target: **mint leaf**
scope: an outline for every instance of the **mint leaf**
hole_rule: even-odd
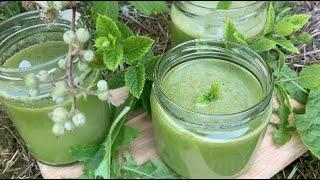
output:
[[[217,5],[217,8],[215,9],[229,9],[230,5],[231,7],[232,1],[219,1]]]
[[[134,36],[134,34],[130,28],[124,24],[120,22],[117,22],[117,25],[119,29],[121,32],[122,38],[125,39],[129,37]]]
[[[133,36],[126,38],[124,41],[124,51],[125,57],[129,62],[133,63],[140,59],[141,58],[150,50],[152,45],[154,41],[150,38],[142,36]]]
[[[144,57],[142,57],[141,61],[144,67],[145,67],[146,79],[153,81],[154,79],[154,77],[153,76],[156,64],[160,58],[159,54],[158,56],[154,56],[152,52],[153,51],[149,51]]]
[[[212,83],[214,84],[211,84],[210,89],[199,96],[197,100],[197,103],[206,104],[207,104],[219,98],[220,96],[220,85],[216,83]]]
[[[277,99],[279,103],[278,115],[280,120],[280,122],[278,126],[274,131],[273,133],[273,137],[277,145],[282,145],[289,141],[291,138],[292,133],[294,132],[294,128],[290,125],[288,120],[292,110],[291,111],[291,107],[289,99],[287,94],[283,87],[279,85],[276,85],[277,93]]]
[[[308,32],[304,32],[300,34],[296,37],[291,38],[291,39],[294,43],[295,44],[297,45],[302,44],[310,44],[312,42],[313,38]]]
[[[263,52],[268,51],[276,47],[276,42],[266,37],[263,37],[258,40],[254,42],[249,46],[256,51],[261,52]]]
[[[145,70],[143,65],[139,64],[138,65],[129,67],[126,72],[125,79],[126,86],[127,86],[131,94],[137,98],[139,98],[143,90],[144,85],[145,81]]]
[[[281,36],[287,36],[293,33],[294,31],[294,25],[290,22],[285,19],[284,19],[280,21],[275,24],[274,29],[275,33]]]
[[[108,38],[106,37],[98,37],[95,41],[95,42],[94,46],[98,48],[108,48],[110,44],[110,42]]]
[[[110,89],[114,89],[119,88],[125,86],[125,71],[120,71],[122,72],[119,72],[111,74],[109,79],[108,80],[108,85]]]
[[[153,82],[149,80],[146,80],[143,90],[142,95],[141,93],[141,98],[144,109],[146,109],[149,115],[151,115],[151,107],[150,96],[152,88],[152,86]]]
[[[225,23],[224,36],[224,40],[227,41],[232,42],[236,42],[242,44],[247,45],[247,44],[243,36],[239,33],[234,24],[231,20],[227,20],[226,25]]]
[[[301,87],[302,87],[298,81],[286,81],[288,82],[284,82],[280,83],[289,94],[290,96],[296,100],[301,103],[306,103],[308,95],[306,92],[301,89]],[[298,74],[287,66],[288,65],[285,65],[280,73],[280,77],[279,80],[292,79],[294,79],[298,78]]]
[[[311,89],[309,94],[307,103],[306,105],[305,114],[296,116],[295,121],[295,123],[296,127],[301,139],[306,146],[311,152],[314,155],[318,158],[320,158],[320,122],[320,110],[319,112],[320,106],[320,90]]]
[[[92,10],[91,8],[92,14],[92,16],[95,21],[99,14],[102,15],[104,15],[114,20],[116,20],[118,19],[119,11],[119,6],[117,1],[93,1]]]
[[[300,30],[309,20],[310,16],[311,17],[310,15],[302,14],[298,14],[290,16],[289,16],[283,19],[290,22],[291,22],[293,26],[293,30],[296,31]]]
[[[115,21],[110,18],[106,16],[99,15],[97,19],[96,28],[97,32],[99,36],[110,37],[110,35],[111,35],[116,38],[117,38],[121,37],[121,33],[115,22]]]
[[[264,35],[269,33],[273,30],[275,19],[275,11],[273,7],[272,3],[271,1],[268,9],[268,15],[266,23],[264,29],[263,33]]]
[[[311,65],[306,68],[302,69],[302,70],[299,75],[300,78],[300,82],[302,86],[308,89],[319,89],[320,87],[320,65],[319,65],[313,64],[315,65]]]
[[[149,15],[153,15],[155,14],[169,11],[169,9],[167,5],[164,1],[129,1],[134,7],[135,8],[144,14]]]
[[[106,64],[107,69],[114,71],[120,64],[123,58],[123,49],[121,43],[117,41],[113,46],[111,45],[103,51],[103,59],[105,66]]]
[[[299,53],[299,51],[297,47],[295,47],[291,41],[284,39],[273,39],[277,44],[278,45],[284,49],[290,52],[297,53]]]

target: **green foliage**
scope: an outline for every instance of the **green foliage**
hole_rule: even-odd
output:
[[[268,11],[268,15],[266,23],[264,29],[263,34],[265,35],[269,33],[273,30],[275,19],[275,11],[273,7],[273,5],[271,2],[269,5]]]
[[[202,94],[198,97],[197,102],[203,104],[207,104],[219,98],[220,98],[221,93],[220,90],[220,85],[216,83],[212,83],[214,84],[211,84],[210,89]]]
[[[295,36],[291,37],[291,41],[296,45],[301,44],[309,44],[311,43],[313,38],[312,37],[309,33],[305,32],[302,33],[297,36]]]
[[[129,37],[134,36],[134,34],[130,28],[124,24],[119,22],[117,22],[117,25],[119,29],[121,32],[122,38],[125,39]]]
[[[231,20],[227,20],[226,25],[224,32],[224,39],[225,41],[234,42],[242,44],[247,45],[247,44],[243,36],[239,32],[236,28],[234,24]]]
[[[91,7],[92,17],[94,21],[97,19],[98,15],[103,15],[108,17],[114,20],[117,20],[119,15],[119,6],[117,1],[93,1],[92,8]]]
[[[302,86],[308,89],[319,89],[320,87],[320,65],[311,65],[306,68],[303,69],[299,75],[300,77],[300,82]]]
[[[99,15],[97,19],[96,26],[96,30],[99,36],[111,38],[110,37],[114,36],[113,37],[117,38],[121,37],[121,33],[115,21],[110,18],[106,16]]]
[[[286,17],[285,17],[278,22],[276,23],[274,28],[275,32],[276,33],[281,36],[287,36],[297,31],[303,27],[308,21],[310,17],[309,15],[301,14],[297,15],[294,15]]]
[[[270,50],[275,48],[276,46],[276,42],[268,38],[263,36],[263,37],[258,40],[252,43],[250,47],[256,51],[261,52],[270,51]]]
[[[297,47],[295,46],[294,45],[290,40],[282,39],[274,39],[274,40],[277,44],[278,45],[284,49],[290,52],[295,53],[299,53],[299,51]]]
[[[216,9],[229,9],[230,5],[231,7],[232,1],[219,1],[219,2]]]
[[[308,92],[307,94],[305,90],[301,89],[302,88],[301,84],[297,81],[288,81],[284,82],[278,84],[282,86],[283,86],[290,96],[299,102],[304,104],[307,102]],[[281,71],[279,81],[289,79],[296,79],[298,78],[298,74],[294,71],[289,68],[289,67],[285,65]]]
[[[152,45],[154,41],[150,38],[141,36],[133,36],[126,38],[124,41],[124,52],[126,60],[131,63],[135,63],[136,61],[140,59],[150,50]]]
[[[141,64],[139,64],[135,66],[130,66],[127,70],[125,77],[125,79],[126,85],[131,93],[132,94],[136,97],[138,98],[141,94],[142,93],[145,81],[145,69],[143,65]]]
[[[140,11],[141,12],[147,15],[153,15],[158,13],[165,12],[169,11],[169,9],[166,3],[167,2],[161,1],[129,1],[133,7]]]
[[[320,119],[320,91],[318,90],[314,90],[312,89],[309,94],[308,100],[306,105],[305,114],[303,115],[298,115],[295,120],[296,127],[301,139],[306,146],[311,152],[315,156],[320,159],[320,123],[319,125]]]
[[[106,68],[113,71],[120,65],[121,61],[123,58],[123,54],[124,54],[123,50],[122,45],[118,40],[114,45],[111,45],[103,51],[103,61],[106,66]]]
[[[291,139],[292,133],[293,133],[295,129],[290,125],[288,120],[292,110],[291,109],[290,101],[289,101],[287,93],[282,86],[277,86],[279,85],[276,86],[277,90],[277,99],[279,103],[278,115],[279,115],[280,122],[277,128],[274,130],[273,135],[275,141],[277,145],[282,145],[289,141]]]

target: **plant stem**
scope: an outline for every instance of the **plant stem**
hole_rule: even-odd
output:
[[[300,78],[301,77],[297,77],[295,78],[291,78],[280,80],[279,80],[275,83],[280,83],[285,82],[299,80]]]

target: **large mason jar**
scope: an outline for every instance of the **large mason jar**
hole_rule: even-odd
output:
[[[226,9],[217,9],[219,2],[226,2],[224,1],[177,1],[173,3],[170,11],[171,23],[171,34],[172,38],[171,41],[174,46],[185,41],[198,38],[210,38],[219,40],[223,39],[225,24],[227,20],[231,20],[239,31],[244,37],[246,39],[250,41],[262,34],[267,17],[267,9],[268,3],[264,1],[229,1],[229,7]]]
[[[86,117],[86,124],[70,132],[66,132],[64,135],[57,137],[53,134],[52,130],[54,123],[49,117],[49,113],[53,111],[58,105],[51,99],[50,95],[52,88],[52,84],[40,84],[38,96],[33,97],[29,96],[29,90],[26,86],[24,80],[25,75],[32,73],[36,74],[42,70],[46,70],[56,79],[60,78],[65,72],[59,68],[58,63],[59,59],[66,58],[68,47],[63,41],[63,35],[66,30],[70,30],[70,21],[66,18],[61,18],[51,22],[40,19],[39,10],[18,15],[5,21],[0,24],[0,95],[1,102],[16,128],[25,142],[26,146],[36,159],[46,164],[57,165],[71,163],[75,161],[69,153],[70,148],[85,144],[100,144],[108,130],[110,118],[109,104],[101,101],[95,96],[85,96],[79,92],[78,95],[77,107]],[[80,85],[90,88],[93,83],[100,75],[92,72],[86,76],[84,82]],[[69,110],[71,106],[71,98],[67,98],[61,106]],[[79,76],[79,71],[74,67],[74,76]]]
[[[272,73],[265,61],[256,53],[247,47],[233,43],[199,39],[186,42],[174,48],[164,55],[157,65],[155,71],[155,79],[151,96],[151,106],[156,148],[160,156],[169,167],[179,174],[187,178],[233,178],[241,174],[249,167],[264,136],[272,111],[272,94],[274,85]]]

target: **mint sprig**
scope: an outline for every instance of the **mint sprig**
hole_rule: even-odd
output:
[[[200,95],[197,99],[197,103],[206,104],[213,102],[213,101],[218,99],[219,97],[220,99],[221,94],[220,89],[220,85],[217,83],[215,83],[211,85],[209,90],[206,91]]]

